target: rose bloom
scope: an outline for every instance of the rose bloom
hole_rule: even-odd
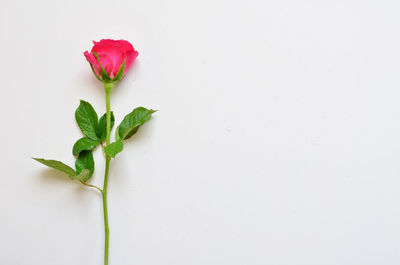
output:
[[[101,72],[101,68],[99,62],[94,53],[95,52],[99,58],[101,65],[107,73],[112,80],[117,73],[125,59],[125,66],[123,75],[125,75],[134,61],[138,55],[138,52],[134,48],[131,43],[125,40],[102,39],[99,42],[93,41],[94,45],[90,53],[87,51],[84,52],[85,57],[92,67],[94,72],[99,79],[102,79]]]

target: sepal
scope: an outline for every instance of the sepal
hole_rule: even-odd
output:
[[[124,74],[125,69],[125,65],[126,59],[124,59],[124,60],[115,76],[112,80],[113,82],[117,82],[117,81],[121,80]]]
[[[102,78],[100,80],[104,82],[108,82],[112,80],[108,73],[106,72],[101,63],[98,55],[94,50],[93,53],[96,58],[97,59],[101,69],[100,75],[101,76],[97,78],[101,78],[100,77]]]

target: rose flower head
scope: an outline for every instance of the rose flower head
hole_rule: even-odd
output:
[[[93,41],[94,45],[90,53],[87,51],[84,52],[85,57],[90,64],[93,71],[96,77],[101,81],[106,82],[110,82],[119,81],[124,76],[131,66],[135,60],[138,55],[138,53],[134,48],[131,43],[125,40],[102,39],[99,42]]]

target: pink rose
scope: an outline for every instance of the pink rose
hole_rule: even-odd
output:
[[[83,52],[88,62],[90,63],[95,74],[100,80],[107,81],[116,81],[121,79],[126,73],[138,55],[138,52],[133,48],[132,44],[125,40],[119,40],[103,39],[98,42],[93,41],[94,45],[90,53],[87,51]],[[117,76],[118,71],[124,62],[125,62],[123,73]],[[107,76],[102,75],[102,71],[101,66],[106,71]]]

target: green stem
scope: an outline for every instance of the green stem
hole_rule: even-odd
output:
[[[109,171],[109,167],[111,158],[107,155],[106,156],[106,160],[105,173],[103,191],[103,207],[104,213],[105,235],[105,244],[104,261],[104,265],[108,265],[108,260],[109,238],[109,229],[108,218],[107,197],[108,179]],[[114,85],[113,83],[104,83],[104,85],[106,96],[106,145],[107,147],[110,143],[110,132],[111,128],[110,123],[111,119],[110,108],[110,94],[112,89]]]
[[[104,264],[107,265],[108,265],[108,259],[109,239],[109,229],[108,218],[107,199],[107,192],[108,176],[110,160],[107,156],[106,161],[105,174],[103,190],[103,204],[104,214],[105,234],[105,241],[104,260]]]

